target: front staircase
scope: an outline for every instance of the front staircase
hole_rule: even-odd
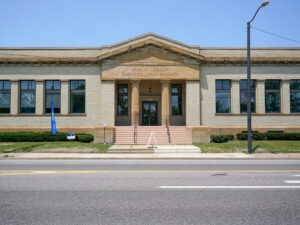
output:
[[[187,145],[192,143],[189,136],[188,131],[185,126],[169,126],[170,134],[170,143],[169,138],[166,126],[137,126],[136,131],[136,143],[134,143],[134,126],[115,126],[115,135],[114,144],[119,145],[131,145],[129,144],[146,145],[148,142],[149,137],[152,131],[156,139],[158,145],[173,145],[177,144],[182,145]],[[154,144],[154,139],[152,138],[150,144]]]

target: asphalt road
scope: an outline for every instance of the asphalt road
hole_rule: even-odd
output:
[[[149,160],[129,161],[106,160],[100,161],[92,160],[86,161],[78,160],[0,160],[0,225],[13,224],[73,224],[99,224],[103,225],[126,224],[134,225],[139,224],[202,224],[286,224],[291,225],[300,223],[300,160],[183,160],[177,161],[169,160],[163,161]]]

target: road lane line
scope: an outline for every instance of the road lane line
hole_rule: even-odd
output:
[[[300,186],[159,186],[160,189],[300,189]]]
[[[0,170],[0,175],[26,175],[47,174],[72,174],[93,173],[299,173],[300,171],[300,170]]]
[[[291,175],[293,176],[300,177],[300,175]]]
[[[283,182],[288,183],[293,183],[298,184],[299,183],[300,185],[300,180],[286,180]]]

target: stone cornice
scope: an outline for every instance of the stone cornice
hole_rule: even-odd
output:
[[[139,42],[136,46],[126,47],[122,49],[119,49],[115,51],[109,52],[98,57],[0,57],[0,64],[4,65],[7,64],[99,64],[102,60],[106,59],[115,55],[121,54],[126,52],[133,48],[138,48]],[[184,50],[173,48],[167,48],[176,52],[176,53],[185,55],[195,59],[199,60],[201,64],[247,64],[247,57],[204,57]],[[300,64],[300,57],[251,57],[251,64]]]

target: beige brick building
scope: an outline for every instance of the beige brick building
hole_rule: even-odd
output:
[[[106,128],[106,142],[114,142],[118,127],[128,127],[122,131],[133,137],[139,130],[134,127],[144,127],[144,129],[153,130],[154,126],[167,128],[173,139],[171,143],[176,143],[176,137],[172,135],[180,127],[186,129],[190,142],[198,142],[209,141],[209,135],[215,133],[235,133],[247,130],[246,102],[245,102],[246,48],[206,48],[188,45],[151,33],[149,33],[114,45],[91,48],[0,48],[0,131],[10,131],[14,130],[25,131],[50,130],[50,103],[54,103],[57,128],[61,131],[90,132],[96,134],[96,142],[103,142],[104,124]],[[273,131],[300,132],[300,48],[253,48],[251,52],[252,70],[252,103],[253,113],[252,122],[254,131]],[[129,143],[135,141],[130,139]]]

